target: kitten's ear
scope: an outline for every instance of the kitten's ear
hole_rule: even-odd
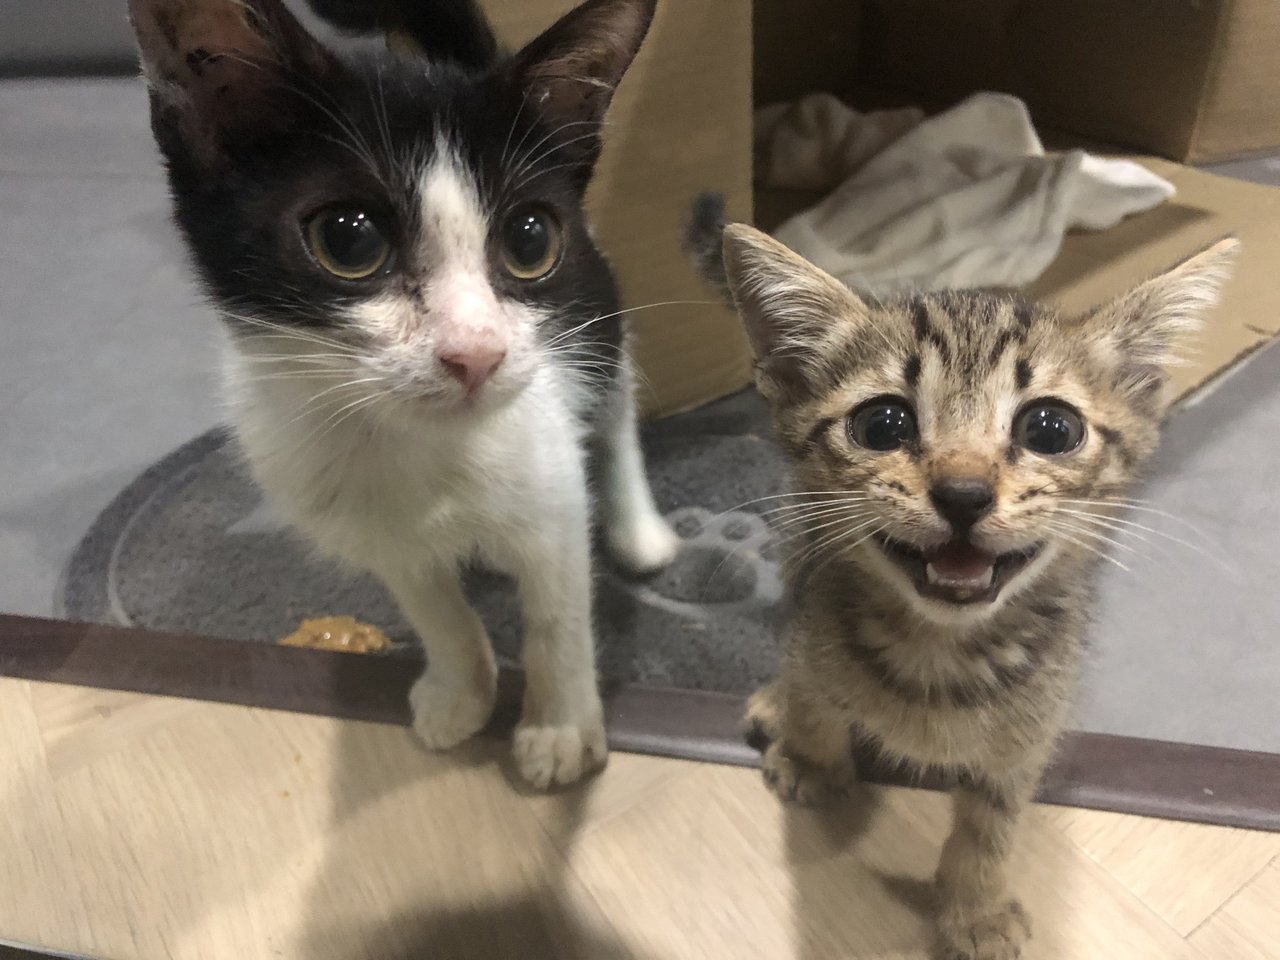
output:
[[[657,0],[588,0],[561,18],[516,55],[512,65],[515,82],[528,92],[528,101],[555,123],[601,124],[613,94],[648,33]]]
[[[868,319],[868,307],[862,299],[841,282],[769,236],[745,224],[730,224],[723,229],[724,277],[744,324],[757,364],[757,383],[767,396],[778,388],[789,389],[802,388],[823,372],[851,325],[857,325]]]
[[[1099,344],[1116,369],[1116,388],[1134,396],[1159,395],[1167,378],[1167,368],[1179,362],[1178,350],[1184,346],[1187,336],[1200,328],[1217,302],[1222,288],[1231,275],[1240,246],[1240,242],[1230,235],[1215,242],[1162,273],[1087,315],[1082,321],[1083,331]]]
[[[292,122],[299,90],[332,68],[336,61],[297,21],[280,0],[129,0],[130,15],[139,46],[143,68],[152,91],[153,125],[162,147],[177,146],[174,137],[204,161],[213,161],[234,136],[245,137]]]

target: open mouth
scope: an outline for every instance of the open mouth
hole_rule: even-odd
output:
[[[957,605],[989,603],[995,600],[1004,586],[1033,560],[1044,545],[1038,543],[1022,550],[997,554],[982,549],[963,539],[954,539],[939,546],[923,550],[902,541],[881,535],[875,538],[887,556],[907,573],[921,595]]]

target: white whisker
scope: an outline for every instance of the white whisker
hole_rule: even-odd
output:
[[[1116,558],[1094,545],[1076,538],[1070,530],[1050,520],[1046,525],[1058,536],[1079,547],[1115,565],[1126,572],[1130,572],[1130,568]]]

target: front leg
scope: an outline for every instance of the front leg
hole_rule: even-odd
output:
[[[1025,909],[1007,891],[1006,870],[1020,814],[1032,795],[1038,772],[1022,771],[999,776],[973,774],[952,791],[954,822],[943,850],[937,874],[937,884],[940,900],[939,931],[943,957],[947,960],[1014,960],[1022,955],[1022,947],[1030,936],[1030,921]]]
[[[457,574],[448,568],[425,571],[395,570],[382,577],[422,641],[427,655],[427,668],[409,692],[415,731],[430,749],[449,749],[476,733],[488,722],[495,702],[497,670],[492,647],[484,626],[465,598]]]
[[[815,806],[847,797],[856,781],[856,770],[852,752],[852,734],[844,714],[809,691],[800,692],[787,684],[784,676],[754,693],[749,701],[746,721],[748,742],[763,751],[762,769],[766,784],[783,801]]]
[[[536,788],[568,784],[605,763],[607,755],[602,706],[597,688],[591,609],[590,523],[584,474],[561,479],[554,494],[557,503],[544,505],[546,516],[516,551],[513,571],[522,596],[525,628],[523,650],[526,684],[522,718],[515,734],[514,755],[522,776]]]

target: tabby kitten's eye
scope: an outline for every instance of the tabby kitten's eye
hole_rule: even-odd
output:
[[[529,281],[539,279],[549,274],[558,263],[562,247],[562,229],[557,220],[543,208],[525,206],[512,213],[502,225],[500,237],[502,264],[509,274],[517,279]]]
[[[848,434],[854,443],[866,449],[885,452],[895,450],[918,437],[915,415],[906,400],[894,397],[880,397],[869,401],[857,408],[848,420]]]
[[[1048,456],[1062,455],[1071,452],[1079,446],[1084,436],[1084,421],[1076,411],[1062,403],[1050,401],[1037,401],[1025,408],[1016,419],[1014,429],[1015,440],[1025,448],[1035,453]]]
[[[315,258],[324,269],[341,279],[354,280],[367,279],[382,270],[390,261],[392,250],[390,243],[374,218],[364,211],[356,208],[334,208],[319,212],[311,218],[306,227],[307,244]]]

